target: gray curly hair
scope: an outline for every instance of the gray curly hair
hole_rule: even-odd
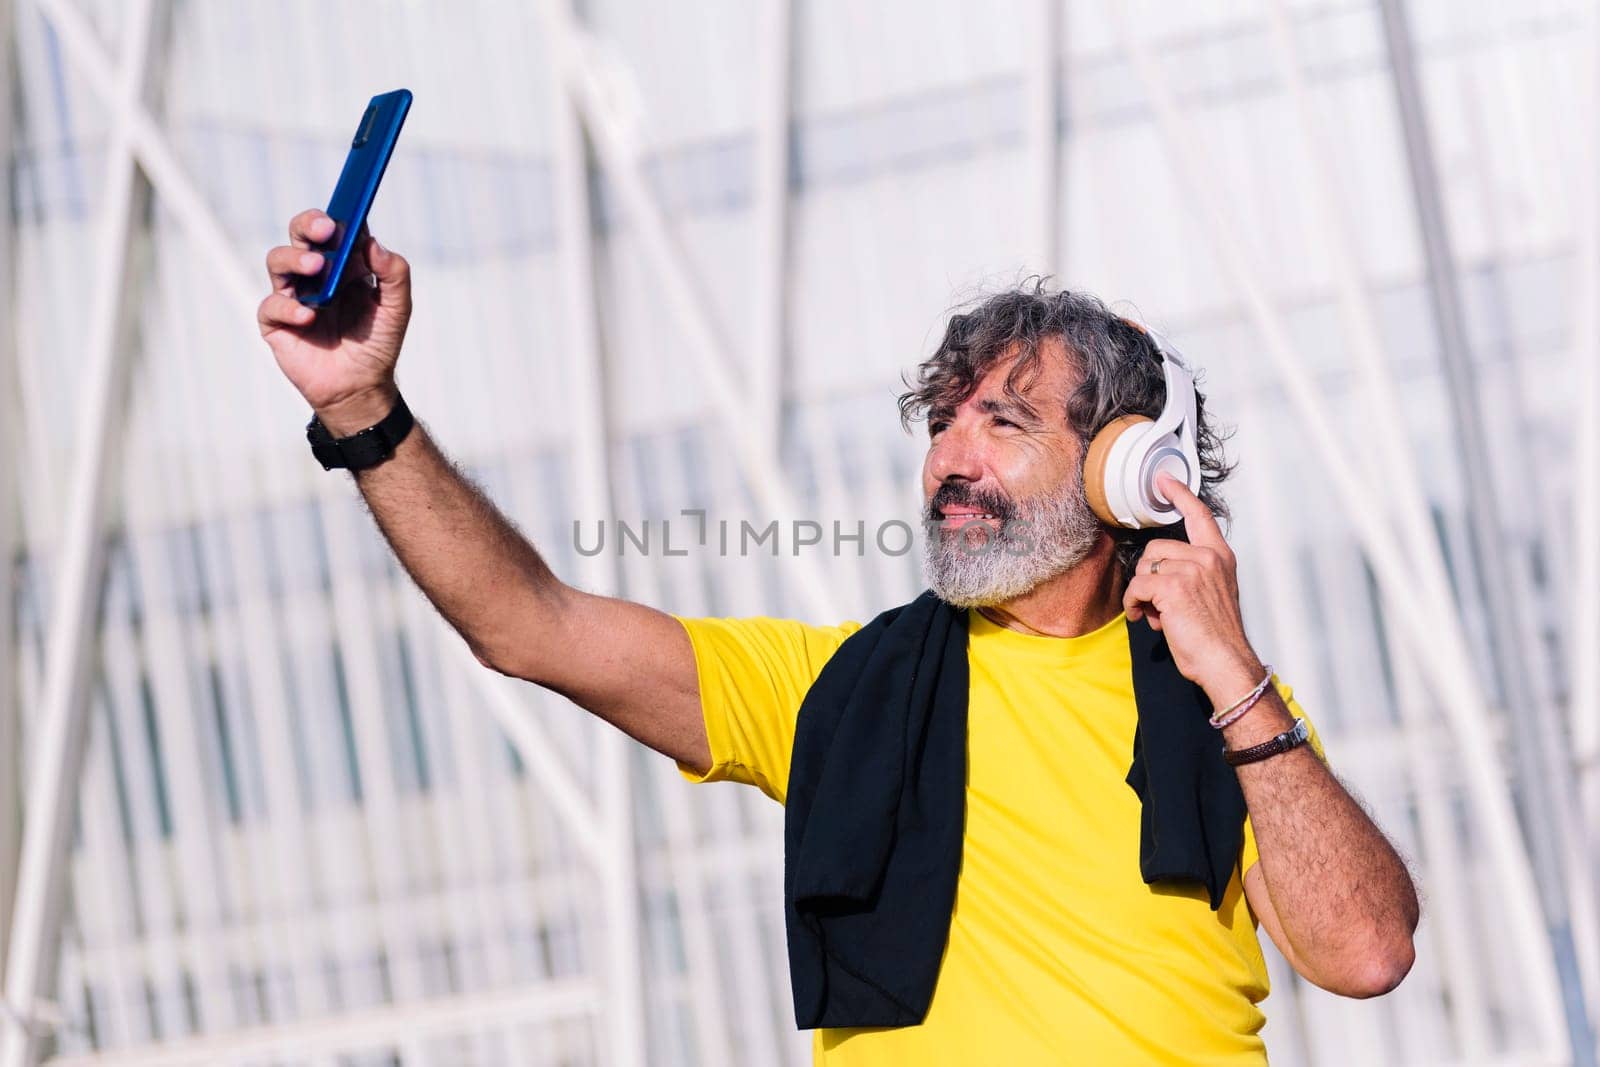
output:
[[[1112,420],[1129,413],[1158,418],[1166,399],[1163,358],[1153,338],[1142,328],[1110,311],[1100,299],[1087,293],[1052,289],[1047,278],[1035,276],[1012,288],[980,298],[952,316],[936,352],[917,367],[915,380],[903,380],[907,390],[898,399],[902,425],[909,431],[913,422],[925,420],[931,408],[952,409],[972,394],[982,377],[998,362],[1014,353],[1017,357],[1003,386],[1013,398],[1039,373],[1040,341],[1059,336],[1082,373],[1082,380],[1064,401],[1068,424],[1085,444]],[[1201,468],[1200,499],[1223,521],[1231,515],[1217,488],[1236,468],[1224,458],[1223,444],[1231,434],[1220,433],[1206,413],[1204,398],[1196,389],[1196,438]],[[1181,523],[1175,527],[1138,530],[1110,527],[1125,581],[1131,574],[1146,543],[1160,537],[1188,538]]]

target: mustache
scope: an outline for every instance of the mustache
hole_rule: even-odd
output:
[[[941,520],[944,509],[955,506],[973,508],[992,515],[1003,521],[1014,517],[1016,509],[1013,502],[998,492],[974,489],[962,483],[946,482],[940,486],[930,500],[924,517],[932,523]]]

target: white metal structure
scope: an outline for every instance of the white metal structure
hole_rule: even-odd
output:
[[[413,410],[568,578],[682,613],[860,619],[915,592],[917,567],[892,524],[915,516],[918,442],[900,433],[892,402],[902,372],[928,353],[951,302],[1036,270],[1129,304],[1203,367],[1208,407],[1237,428],[1233,528],[1250,631],[1319,725],[1332,759],[1412,859],[1427,896],[1416,970],[1392,997],[1358,1004],[1311,989],[1274,956],[1267,1039],[1275,1063],[1592,1063],[1572,1021],[1600,1018],[1600,837],[1600,571],[1589,412],[1600,406],[1597,22],[1591,4],[1297,0],[1193,3],[747,0],[409,4],[0,0],[0,142],[7,154],[0,240],[0,835],[0,1064],[804,1064],[810,1041],[792,1027],[781,921],[781,812],[753,790],[685,785],[670,766],[554,696],[483,670],[399,571],[348,483],[306,455],[303,406],[254,332],[262,256],[295,210],[324,201],[365,98],[404,84],[417,98],[371,225],[414,263],[418,308],[399,376]],[[1428,285],[1438,271],[1442,230],[1492,471],[1464,471]],[[1590,799],[1554,795],[1558,897],[1532,865],[1529,774],[1511,755],[1525,730]],[[1383,17],[1408,18],[1436,189],[1412,178]],[[1503,558],[1476,554],[1468,484],[1489,478]],[[1534,691],[1505,693],[1490,663],[1519,656]],[[1571,922],[1578,958],[1563,968],[1550,918]],[[1489,588],[1516,591],[1516,620],[1489,617]],[[747,541],[774,519],[780,542]]]

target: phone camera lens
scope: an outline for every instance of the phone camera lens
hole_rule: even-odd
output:
[[[377,115],[377,108],[370,105],[364,114],[351,148],[361,148],[368,140]]]

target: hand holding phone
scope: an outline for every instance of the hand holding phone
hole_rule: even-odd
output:
[[[400,89],[372,97],[359,123],[343,168],[326,212],[335,224],[334,232],[318,250],[324,254],[323,266],[316,276],[302,278],[297,287],[297,296],[301,303],[311,306],[324,306],[332,300],[342,284],[350,254],[358,241],[412,101],[412,95],[408,90]]]
[[[269,250],[266,260],[273,291],[258,307],[258,325],[280,367],[333,434],[353,433],[382,419],[392,405],[395,393],[394,370],[412,310],[409,265],[403,257],[382,247],[366,230],[365,218],[398,130],[398,122],[387,128],[369,105],[328,212],[312,209],[296,214],[289,224],[289,243]],[[381,155],[358,156],[376,137],[388,143]],[[401,90],[408,106],[411,94]],[[376,284],[362,281],[369,274]]]

